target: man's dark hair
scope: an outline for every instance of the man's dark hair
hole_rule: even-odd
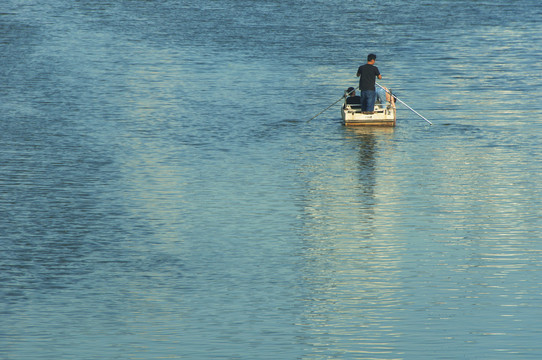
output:
[[[370,62],[368,61],[376,60],[376,55],[374,54],[370,54],[367,56],[367,61]]]

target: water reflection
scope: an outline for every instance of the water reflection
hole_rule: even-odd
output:
[[[387,148],[383,144],[393,136],[393,129],[344,129],[345,145],[350,149],[332,160],[314,167],[320,169],[307,184],[307,195],[305,206],[305,222],[303,279],[309,291],[303,299],[304,309],[301,324],[306,336],[304,340],[310,344],[311,352],[308,356],[333,356],[337,354],[344,356],[392,356],[395,350],[390,338],[400,336],[395,327],[398,318],[393,313],[401,298],[400,266],[402,249],[401,242],[376,223],[383,223],[386,219],[379,219],[378,198],[380,174],[379,167],[379,157]]]

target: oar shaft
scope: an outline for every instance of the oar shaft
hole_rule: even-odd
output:
[[[344,95],[336,101],[320,112],[307,121],[307,123],[309,122],[327,110],[340,101],[347,95],[348,95],[356,90],[358,88],[356,88],[349,93]]]
[[[313,117],[306,122],[308,122],[312,120],[330,108],[338,102],[344,98],[344,96],[343,96],[332,104],[330,105],[326,108]]]
[[[430,124],[432,125],[432,122],[431,122],[412,108],[407,104],[403,101],[396,97],[396,99],[420,117],[426,121]],[[391,95],[394,96],[396,95]]]
[[[395,99],[404,105],[409,109],[415,113],[417,115],[423,119],[431,125],[433,125],[433,123],[420,114],[415,110],[403,101],[396,96],[394,95],[388,90],[379,84],[377,83],[375,84],[379,86],[379,87],[383,89],[392,96],[396,98]]]

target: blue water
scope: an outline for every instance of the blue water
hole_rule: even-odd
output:
[[[68,1],[6,0],[0,10],[0,359],[540,359],[542,355],[542,100],[542,8],[537,0],[441,1],[337,1],[166,0]],[[340,123],[339,104],[308,121],[339,98],[348,86],[356,85],[355,71],[370,51],[376,53],[383,85],[432,122],[432,126],[400,104],[397,128],[345,128]]]

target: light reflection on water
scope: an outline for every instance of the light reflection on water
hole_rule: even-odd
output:
[[[538,165],[517,159],[521,148],[492,143],[497,130],[448,125],[429,135],[442,139],[437,149],[424,149],[402,144],[403,130],[399,127],[393,130],[372,129],[346,130],[348,152],[346,157],[326,156],[326,162],[315,161],[322,167],[310,167],[312,177],[307,194],[311,195],[305,207],[306,219],[305,250],[313,293],[309,299],[303,323],[313,335],[309,341],[314,347],[314,356],[321,356],[318,350],[347,357],[368,354],[390,358],[421,347],[436,354],[442,350],[423,340],[435,336],[445,343],[458,341],[468,344],[491,344],[489,337],[500,336],[515,339],[532,320],[517,313],[518,308],[534,308],[523,301],[526,293],[539,297],[523,286],[535,268],[540,249],[536,240],[540,235],[539,210],[530,208],[541,190],[528,187],[523,169]],[[514,353],[514,340],[503,344],[499,351]],[[411,347],[396,348],[394,338],[407,339]],[[412,326],[425,329],[419,337],[408,331]],[[455,331],[458,324],[471,329],[467,332]],[[490,303],[497,304],[494,314],[485,307]],[[453,139],[454,150],[447,147],[450,135]],[[458,145],[457,131],[463,135]],[[348,347],[349,342],[357,343],[357,347]],[[345,178],[339,169],[347,169]],[[413,178],[412,172],[424,175]],[[404,192],[407,182],[409,193]]]
[[[445,1],[439,4],[391,1],[396,13],[376,5],[365,22],[359,22],[359,5],[303,1],[261,5],[248,0],[217,4],[213,1],[93,3],[56,1],[47,5],[10,3],[0,18],[6,36],[0,57],[3,61],[0,124],[0,299],[0,357],[7,359],[96,358],[292,358],[301,359],[536,358],[540,352],[541,195],[538,177],[540,173],[540,37],[537,2],[485,4]],[[386,86],[436,124],[432,127],[406,109],[399,107],[397,128],[342,128],[337,106],[307,124],[308,119],[337,99],[346,87],[356,84],[355,70],[367,51],[376,51]],[[360,49],[344,50],[354,34],[367,32]]]
[[[327,353],[345,357],[392,354],[395,350],[390,338],[400,336],[397,324],[401,317],[393,312],[402,299],[401,265],[404,242],[390,234],[388,226],[379,226],[378,201],[375,196],[379,192],[378,165],[379,155],[389,153],[383,144],[393,139],[393,129],[344,129],[348,140],[347,146],[356,157],[336,157],[327,161],[322,169],[310,169],[316,174],[308,185],[308,198],[304,208],[306,218],[303,255],[305,263],[302,270],[305,281],[311,290],[309,297],[304,299],[304,312],[299,325],[303,327],[312,350],[306,356],[317,357]],[[340,177],[346,167],[350,177]],[[347,343],[356,343],[356,347],[349,347]]]

